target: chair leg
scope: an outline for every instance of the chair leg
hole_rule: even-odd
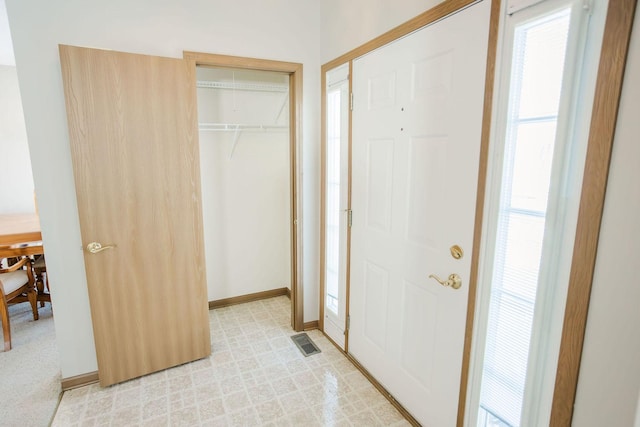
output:
[[[33,314],[33,317],[34,321],[38,320],[39,318],[37,303],[37,294],[36,290],[33,288],[27,292],[27,297],[31,306]]]
[[[38,295],[40,295],[44,293],[44,280],[42,271],[39,269],[35,269],[34,267],[35,278]],[[42,301],[40,303],[40,307],[44,307],[46,302]]]
[[[10,324],[7,304],[4,298],[4,294],[0,298],[0,316],[2,323],[3,334],[4,342],[4,351],[8,351],[11,350],[11,337]]]

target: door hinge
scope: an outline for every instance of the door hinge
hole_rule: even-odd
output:
[[[347,209],[348,221],[348,227],[350,228],[352,227],[353,219],[353,213],[351,209]]]
[[[350,110],[353,111],[354,107],[354,96],[352,91],[350,94]]]
[[[350,315],[347,315],[346,320],[346,329],[347,331],[350,330]]]

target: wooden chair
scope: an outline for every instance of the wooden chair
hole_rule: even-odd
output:
[[[46,277],[46,288],[50,293],[50,285],[49,278],[46,272],[46,267],[45,258],[44,254],[37,257],[33,263],[33,267],[34,275],[37,291],[37,299],[40,303],[41,308],[45,306],[45,301],[51,302],[49,293],[45,291],[45,275]]]
[[[45,275],[46,277],[46,285],[47,291],[50,291],[50,282],[47,274],[42,241],[37,241],[7,246],[0,246],[0,259],[5,258],[7,265],[11,266],[25,256],[29,257],[32,261],[32,264],[37,291],[37,299],[40,303],[41,308],[45,306],[45,302],[51,302],[50,294],[45,291]]]
[[[7,268],[0,269],[0,318],[2,322],[2,326],[4,339],[4,351],[9,351],[11,348],[11,338],[10,323],[8,309],[8,305],[28,301],[32,309],[34,321],[38,320],[37,295],[33,273],[30,258],[24,257],[18,262]]]

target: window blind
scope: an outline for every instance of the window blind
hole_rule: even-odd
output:
[[[556,134],[571,11],[569,7],[514,26],[507,119],[503,125],[505,149],[491,285],[490,304],[482,378],[478,424],[482,426],[519,426],[526,381],[530,342],[541,267],[541,260]]]

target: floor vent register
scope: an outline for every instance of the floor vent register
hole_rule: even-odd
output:
[[[306,333],[301,333],[296,335],[291,336],[291,338],[296,345],[300,350],[305,357],[322,352]]]

